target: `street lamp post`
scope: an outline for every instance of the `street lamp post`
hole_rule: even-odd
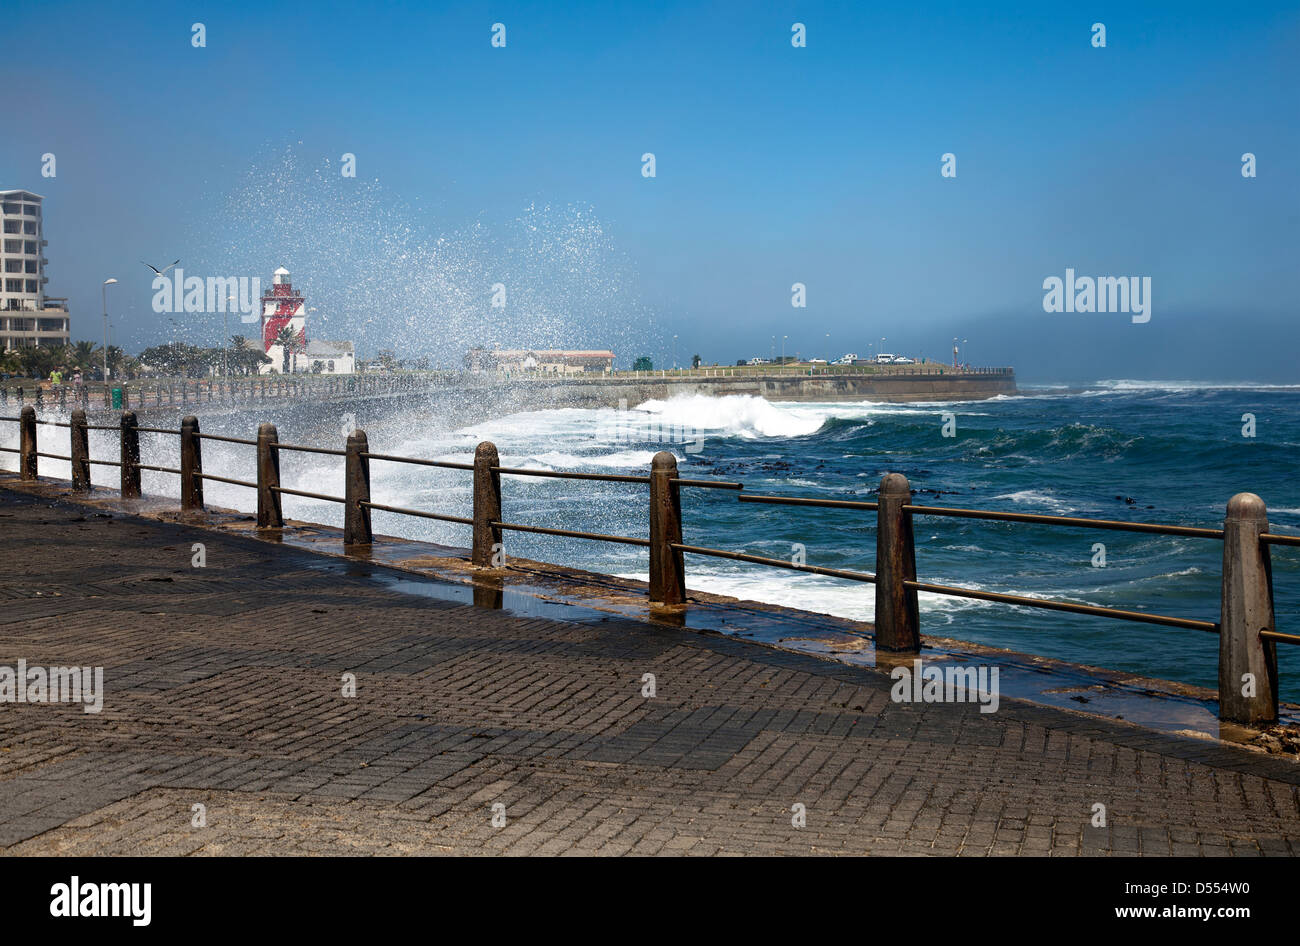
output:
[[[784,369],[786,363],[785,352],[785,343],[788,338],[788,335],[782,335],[782,345],[781,364]]]
[[[108,317],[106,299],[106,292],[109,285],[118,283],[116,278],[110,278],[105,280],[102,286],[103,315],[104,325],[103,371],[106,385],[109,379],[108,366]]]
[[[238,298],[235,293],[231,293],[228,298],[227,304],[223,309],[223,320],[222,349],[223,360],[222,373],[223,378],[228,377],[228,322],[227,317],[231,304],[238,304]]]

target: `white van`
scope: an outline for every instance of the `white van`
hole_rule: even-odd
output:
[[[878,364],[892,364],[896,356],[888,353],[881,353],[876,355],[874,360]]]

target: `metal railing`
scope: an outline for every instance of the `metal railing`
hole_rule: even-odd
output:
[[[649,551],[649,600],[660,607],[685,606],[685,555],[707,556],[875,585],[875,645],[879,651],[918,654],[922,646],[917,598],[922,592],[1219,634],[1219,718],[1256,726],[1278,718],[1276,643],[1300,644],[1300,635],[1278,631],[1274,614],[1270,546],[1300,547],[1300,537],[1270,532],[1263,500],[1248,492],[1230,498],[1222,529],[913,504],[910,484],[900,473],[883,476],[876,501],[747,494],[743,482],[679,478],[675,456],[665,451],[655,455],[648,475],[586,473],[501,466],[495,444],[479,443],[472,464],[370,452],[366,432],[354,429],[341,449],[279,443],[275,425],[261,423],[255,440],[200,432],[198,418],[187,415],[178,429],[139,427],[133,411],[123,411],[118,426],[88,425],[84,409],[73,410],[70,422],[40,421],[29,404],[18,417],[0,415],[0,420],[19,423],[20,447],[0,449],[18,455],[21,479],[36,481],[40,457],[71,463],[73,490],[90,491],[92,465],[119,466],[121,496],[140,498],[142,470],[180,476],[182,510],[202,510],[204,480],[256,489],[258,528],[283,528],[282,496],[289,495],[343,504],[345,548],[372,545],[371,510],[471,526],[470,563],[479,568],[502,568],[505,563],[503,533],[518,532],[637,546]],[[1217,541],[1224,547],[1219,621],[1203,620],[925,582],[916,575],[913,517],[961,518],[1065,528],[1112,530]],[[869,573],[783,560],[688,543],[683,540],[680,489],[703,488],[734,492],[739,503],[876,513],[876,572]],[[648,537],[607,534],[513,522],[502,515],[502,475],[627,484],[649,487]],[[473,487],[472,514],[461,516],[373,502],[370,493],[371,460],[471,472]],[[283,451],[344,457],[344,496],[334,496],[282,486],[278,459]],[[256,482],[203,473],[201,451],[204,439],[256,448]],[[177,468],[140,463],[139,434],[179,436],[181,465]],[[88,447],[88,430],[119,431],[120,460],[91,459]],[[37,425],[69,428],[70,450],[67,456],[37,450]]]

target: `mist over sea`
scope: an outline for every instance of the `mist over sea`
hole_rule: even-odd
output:
[[[380,418],[361,418],[376,452],[465,461],[481,439],[496,442],[504,465],[556,470],[645,472],[656,450],[672,450],[683,475],[741,480],[749,492],[828,498],[871,499],[884,472],[904,473],[924,504],[1217,527],[1234,492],[1255,491],[1268,503],[1272,531],[1300,535],[1300,386],[1106,380],[1066,391],[1039,390],[985,401],[911,404],[841,403],[772,403],[753,397],[689,397],[612,409],[557,409],[515,414],[469,426],[449,425],[416,400]],[[1222,544],[1212,540],[920,516],[915,521],[918,575],[925,581],[1217,621]],[[1212,634],[921,594],[922,632],[1207,686],[1216,685],[1217,637]],[[742,504],[725,490],[683,490],[685,542],[789,560],[801,544],[809,564],[874,572],[874,513]],[[504,476],[504,514],[507,521],[636,536],[647,534],[645,486]],[[868,621],[874,616],[871,585],[688,555],[688,587]],[[377,462],[372,464],[373,501],[468,516],[472,500],[468,473]],[[507,554],[644,579],[648,565],[642,548],[508,532]],[[1300,602],[1300,552],[1279,546],[1272,551],[1278,629],[1296,633]],[[342,492],[339,458],[283,453],[284,485],[330,495]],[[374,512],[374,532],[468,546],[467,527]],[[207,468],[237,478],[253,477],[252,450],[211,441],[204,448]],[[287,517],[339,525],[337,505],[285,495]],[[1300,702],[1300,665],[1287,646],[1278,645],[1282,698]],[[252,510],[252,491],[213,482],[206,487],[208,504]],[[144,438],[145,463],[170,464],[175,445]],[[175,477],[145,472],[145,493],[177,494]],[[205,422],[205,430],[249,436],[249,431]],[[66,464],[43,463],[42,473],[66,477]],[[942,436],[945,411],[955,416],[955,437]],[[111,455],[116,443],[92,443],[92,455]],[[1242,436],[1246,414],[1254,415],[1255,437]],[[1099,568],[1097,543],[1104,544],[1105,566]]]

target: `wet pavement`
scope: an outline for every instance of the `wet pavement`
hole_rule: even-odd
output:
[[[635,584],[527,563],[474,584],[455,550],[378,545],[368,561],[319,552],[338,538],[319,528],[286,529],[277,544],[253,537],[237,514],[204,519],[220,529],[164,520],[166,503],[139,505],[154,518],[124,514],[106,490],[94,506],[62,498],[57,484],[1,489],[0,667],[103,667],[103,711],[54,702],[0,703],[0,849],[7,853],[522,853],[1289,854],[1300,840],[1300,764],[1209,738],[1205,695],[1172,687],[1142,698],[1138,681],[1032,658],[939,643],[924,658],[1001,669],[1001,697],[996,713],[972,703],[896,702],[861,626],[831,618],[700,596],[684,613],[649,613]],[[1084,713],[1044,704],[1079,695],[1090,698]],[[1145,705],[1163,720],[1158,731],[1132,724]],[[195,542],[203,545],[204,567],[194,567]]]

